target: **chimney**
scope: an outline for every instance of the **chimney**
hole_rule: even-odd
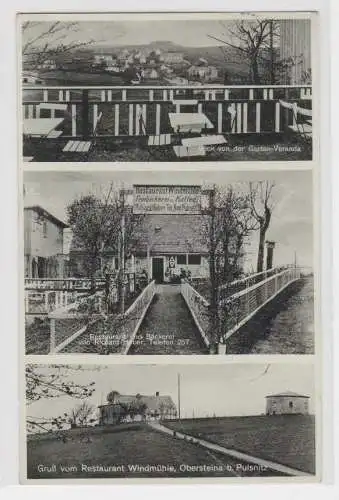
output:
[[[156,397],[159,397],[159,393],[158,390],[155,394]]]

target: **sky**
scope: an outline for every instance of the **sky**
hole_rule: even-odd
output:
[[[112,46],[135,45],[142,45],[157,41],[170,41],[183,46],[192,47],[215,46],[220,44],[207,35],[211,35],[229,42],[233,40],[229,30],[234,24],[234,14],[232,14],[233,20],[221,20],[223,15],[204,14],[206,20],[196,20],[192,20],[192,13],[186,15],[186,20],[179,19],[168,21],[163,21],[164,13],[145,21],[139,13],[136,20],[131,21],[131,14],[128,20],[123,16],[121,21],[81,21],[71,30],[64,30],[53,36],[48,36],[48,41],[52,46],[54,41],[62,35],[62,42],[67,44],[75,41],[84,42],[91,40],[102,45]],[[40,37],[50,27],[51,22],[33,22],[23,33],[23,46],[28,41],[37,40],[36,44],[41,45],[45,40]],[[74,16],[70,19],[74,21]],[[54,16],[53,20],[58,19]]]
[[[162,395],[170,395],[177,406],[178,400],[178,374],[180,374],[181,416],[185,418],[214,416],[236,416],[261,414],[265,412],[265,396],[289,390],[310,397],[310,414],[315,412],[314,366],[310,363],[287,361],[273,364],[251,363],[237,363],[196,365],[148,365],[126,364],[106,366],[82,365],[82,370],[72,370],[66,380],[71,380],[76,383],[86,384],[94,381],[96,390],[89,400],[95,406],[105,404],[107,394],[114,389],[121,394],[135,395],[139,393],[145,395],[154,395],[157,391]],[[69,411],[80,401],[67,396],[64,397],[38,401],[27,406],[27,415],[34,417],[54,417]],[[49,371],[48,366],[44,366],[38,370]]]
[[[277,242],[274,253],[274,265],[293,264],[296,253],[298,264],[302,266],[313,266],[313,233],[312,174],[307,171],[251,171],[230,172],[204,171],[183,171],[175,177],[175,184],[197,184],[207,187],[213,184],[222,185],[234,184],[238,187],[242,186],[246,190],[249,181],[262,181],[267,180],[276,182],[273,192],[274,200],[274,208],[270,226],[265,239]],[[139,171],[118,171],[114,172],[79,173],[75,172],[25,172],[24,180],[26,193],[25,200],[25,206],[34,205],[40,205],[62,221],[67,222],[66,208],[74,199],[91,192],[98,194],[106,192],[111,182],[116,183],[117,189],[121,187],[130,187],[134,184],[173,184],[173,172]],[[246,269],[255,268],[256,255],[258,243],[258,234],[253,234],[246,248]]]

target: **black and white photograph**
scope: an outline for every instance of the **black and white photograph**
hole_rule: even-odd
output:
[[[24,172],[24,204],[22,217],[24,280],[25,346],[26,354],[110,354],[137,355],[314,354],[315,335],[312,171],[265,170],[259,171],[122,171]]]
[[[317,15],[309,13],[276,13],[236,14],[214,13],[101,15],[82,16],[70,15],[25,15],[19,16],[21,92],[21,107],[20,134],[22,138],[22,157],[24,162],[156,162],[199,161],[308,161],[313,159],[312,106],[312,47],[317,44],[313,28]]]
[[[249,362],[211,365],[102,365],[26,364],[26,414],[27,474],[22,474],[28,480],[60,480],[118,478],[209,478],[241,481],[245,478],[276,479],[314,479],[319,474],[316,457],[319,447],[315,437],[316,414],[313,364],[294,362],[271,364]]]

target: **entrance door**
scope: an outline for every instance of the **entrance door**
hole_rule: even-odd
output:
[[[161,283],[163,282],[164,272],[164,265],[163,258],[153,257],[152,260],[152,279],[156,281],[156,283]]]

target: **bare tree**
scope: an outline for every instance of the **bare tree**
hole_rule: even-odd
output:
[[[271,83],[274,83],[274,67],[275,49],[276,41],[279,37],[279,26],[278,22],[271,19],[257,19],[253,20],[243,20],[232,23],[233,27],[231,29],[229,24],[221,23],[226,32],[222,38],[211,35],[207,35],[211,38],[223,44],[223,45],[234,49],[244,57],[249,67],[249,75],[250,83],[257,84],[261,84],[260,66],[260,62],[267,62],[267,54],[268,56],[271,73]],[[229,37],[231,41],[226,41]],[[225,54],[225,59],[227,59],[227,54]]]
[[[73,232],[74,242],[72,252],[73,258],[77,259],[82,252],[83,258],[83,264],[87,275],[91,280],[93,291],[95,288],[95,277],[97,272],[101,270],[101,259],[107,251],[113,252],[115,255],[119,255],[119,282],[122,282],[124,273],[123,263],[134,243],[134,234],[135,230],[140,223],[141,216],[137,216],[128,211],[125,205],[124,199],[119,199],[119,193],[114,189],[114,185],[112,182],[107,193],[100,196],[93,194],[86,195],[75,200],[67,207],[68,219],[69,224]],[[122,231],[124,235],[124,245],[121,245],[122,235]],[[121,251],[124,251],[124,259],[122,259]],[[124,221],[124,228],[122,228],[122,217]]]
[[[82,366],[54,365],[50,365],[46,371],[46,367],[30,364],[26,366],[26,402],[27,406],[37,401],[42,400],[53,399],[68,396],[75,399],[82,399],[90,397],[95,390],[95,382],[91,382],[87,384],[76,383],[72,379],[73,374],[83,370]],[[30,432],[57,430],[62,429],[69,421],[70,416],[66,413],[53,417],[39,417],[27,415],[26,420],[27,427]]]
[[[258,222],[252,215],[250,198],[249,194],[240,189],[238,191],[234,186],[230,186],[225,189],[214,187],[210,194],[210,205],[208,215],[205,220],[205,230],[208,243],[210,278],[211,285],[210,298],[210,322],[211,336],[216,344],[222,337],[222,317],[219,305],[220,301],[220,286],[238,278],[243,271],[242,267],[245,243],[251,232],[258,229]]]
[[[261,181],[256,183],[250,182],[249,185],[249,191],[251,208],[251,212],[254,218],[258,222],[259,228],[259,242],[257,258],[257,272],[262,272],[264,267],[264,248],[267,231],[269,227],[274,206],[272,199],[272,192],[275,186],[275,182]]]
[[[47,22],[41,22],[27,21],[22,24],[22,51],[23,61],[28,64],[31,69],[36,69],[46,61],[52,59],[54,60],[61,56],[84,48],[90,45],[95,41],[91,39],[84,41],[72,40],[70,36],[80,30],[80,24],[76,22],[63,22],[59,21]]]
[[[120,393],[118,391],[114,390],[107,395],[107,401],[112,404],[115,403],[120,395]]]
[[[96,407],[92,404],[85,400],[82,403],[74,407],[70,414],[69,422],[75,426],[83,426],[89,423],[93,423],[95,420],[93,417],[96,410]]]

